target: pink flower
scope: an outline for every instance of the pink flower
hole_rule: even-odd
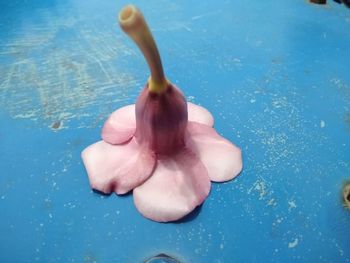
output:
[[[151,61],[148,61],[151,69],[151,77],[137,100],[136,105],[128,105],[113,112],[104,125],[102,131],[102,140],[88,147],[83,151],[82,156],[92,188],[105,193],[125,194],[133,190],[134,204],[141,214],[150,219],[161,222],[175,221],[183,217],[203,203],[210,191],[211,181],[222,182],[230,180],[239,174],[242,168],[242,159],[240,149],[216,133],[212,127],[214,122],[212,115],[203,107],[187,102],[179,89],[166,80],[159,68],[151,63],[156,62],[161,65],[153,53]],[[121,11],[119,16],[121,27],[129,34],[131,22],[136,21],[137,28],[142,28],[143,34],[147,36],[149,45],[150,33],[144,32],[148,29],[141,14],[134,6],[128,6]],[[137,44],[144,53],[141,47],[144,39]]]

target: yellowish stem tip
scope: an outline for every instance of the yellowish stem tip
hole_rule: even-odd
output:
[[[152,77],[150,76],[148,80],[148,87],[150,91],[156,93],[160,93],[165,91],[169,84],[169,82],[165,77],[161,83],[153,81]]]
[[[137,44],[144,56],[146,61],[150,68],[151,76],[148,81],[148,87],[151,92],[160,93],[166,90],[169,82],[165,78],[160,56],[155,42],[146,22],[142,14],[135,6],[131,5],[126,5],[120,12],[118,17],[119,23],[124,32]]]

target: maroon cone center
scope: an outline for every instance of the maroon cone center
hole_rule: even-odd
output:
[[[181,91],[173,85],[169,84],[165,91],[161,93],[150,92],[147,84],[138,98],[136,104],[136,130],[135,137],[139,144],[147,146],[157,154],[163,154],[167,155],[175,153],[184,147],[185,141],[185,133],[188,120],[187,103]]]

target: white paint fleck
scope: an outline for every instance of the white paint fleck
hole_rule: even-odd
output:
[[[254,189],[258,191],[260,195],[259,198],[259,200],[263,199],[263,197],[267,194],[266,187],[265,183],[262,181],[261,181],[256,184]]]
[[[284,219],[285,218],[278,218],[276,221],[276,223],[280,224]]]
[[[277,204],[276,200],[273,198],[272,198],[268,201],[267,205],[272,206],[276,206]]]
[[[191,17],[191,20],[196,20],[201,19],[205,17],[216,15],[220,13],[221,12],[223,11],[221,10],[215,10],[217,11],[213,11],[205,13]]]
[[[294,200],[290,200],[292,201],[288,201],[289,209],[289,210],[297,208],[297,206]]]
[[[288,248],[294,248],[298,245],[299,241],[298,238],[295,238],[294,241],[288,243]]]
[[[324,128],[326,125],[325,121],[323,120],[321,120],[320,123],[320,128]]]
[[[76,205],[70,202],[69,202],[65,204],[64,203],[64,207],[69,207],[67,208],[73,209],[77,206]]]
[[[187,96],[187,100],[190,102],[194,102],[195,98],[194,96]]]

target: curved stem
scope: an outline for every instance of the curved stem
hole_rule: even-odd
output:
[[[127,5],[120,11],[119,16],[119,23],[124,32],[129,35],[132,40],[137,44],[144,56],[149,67],[151,72],[151,76],[148,82],[149,89],[153,92],[160,92],[164,91],[167,86],[167,81],[165,77],[159,53],[156,45],[151,33],[145,20],[142,14],[135,6],[131,5]]]

